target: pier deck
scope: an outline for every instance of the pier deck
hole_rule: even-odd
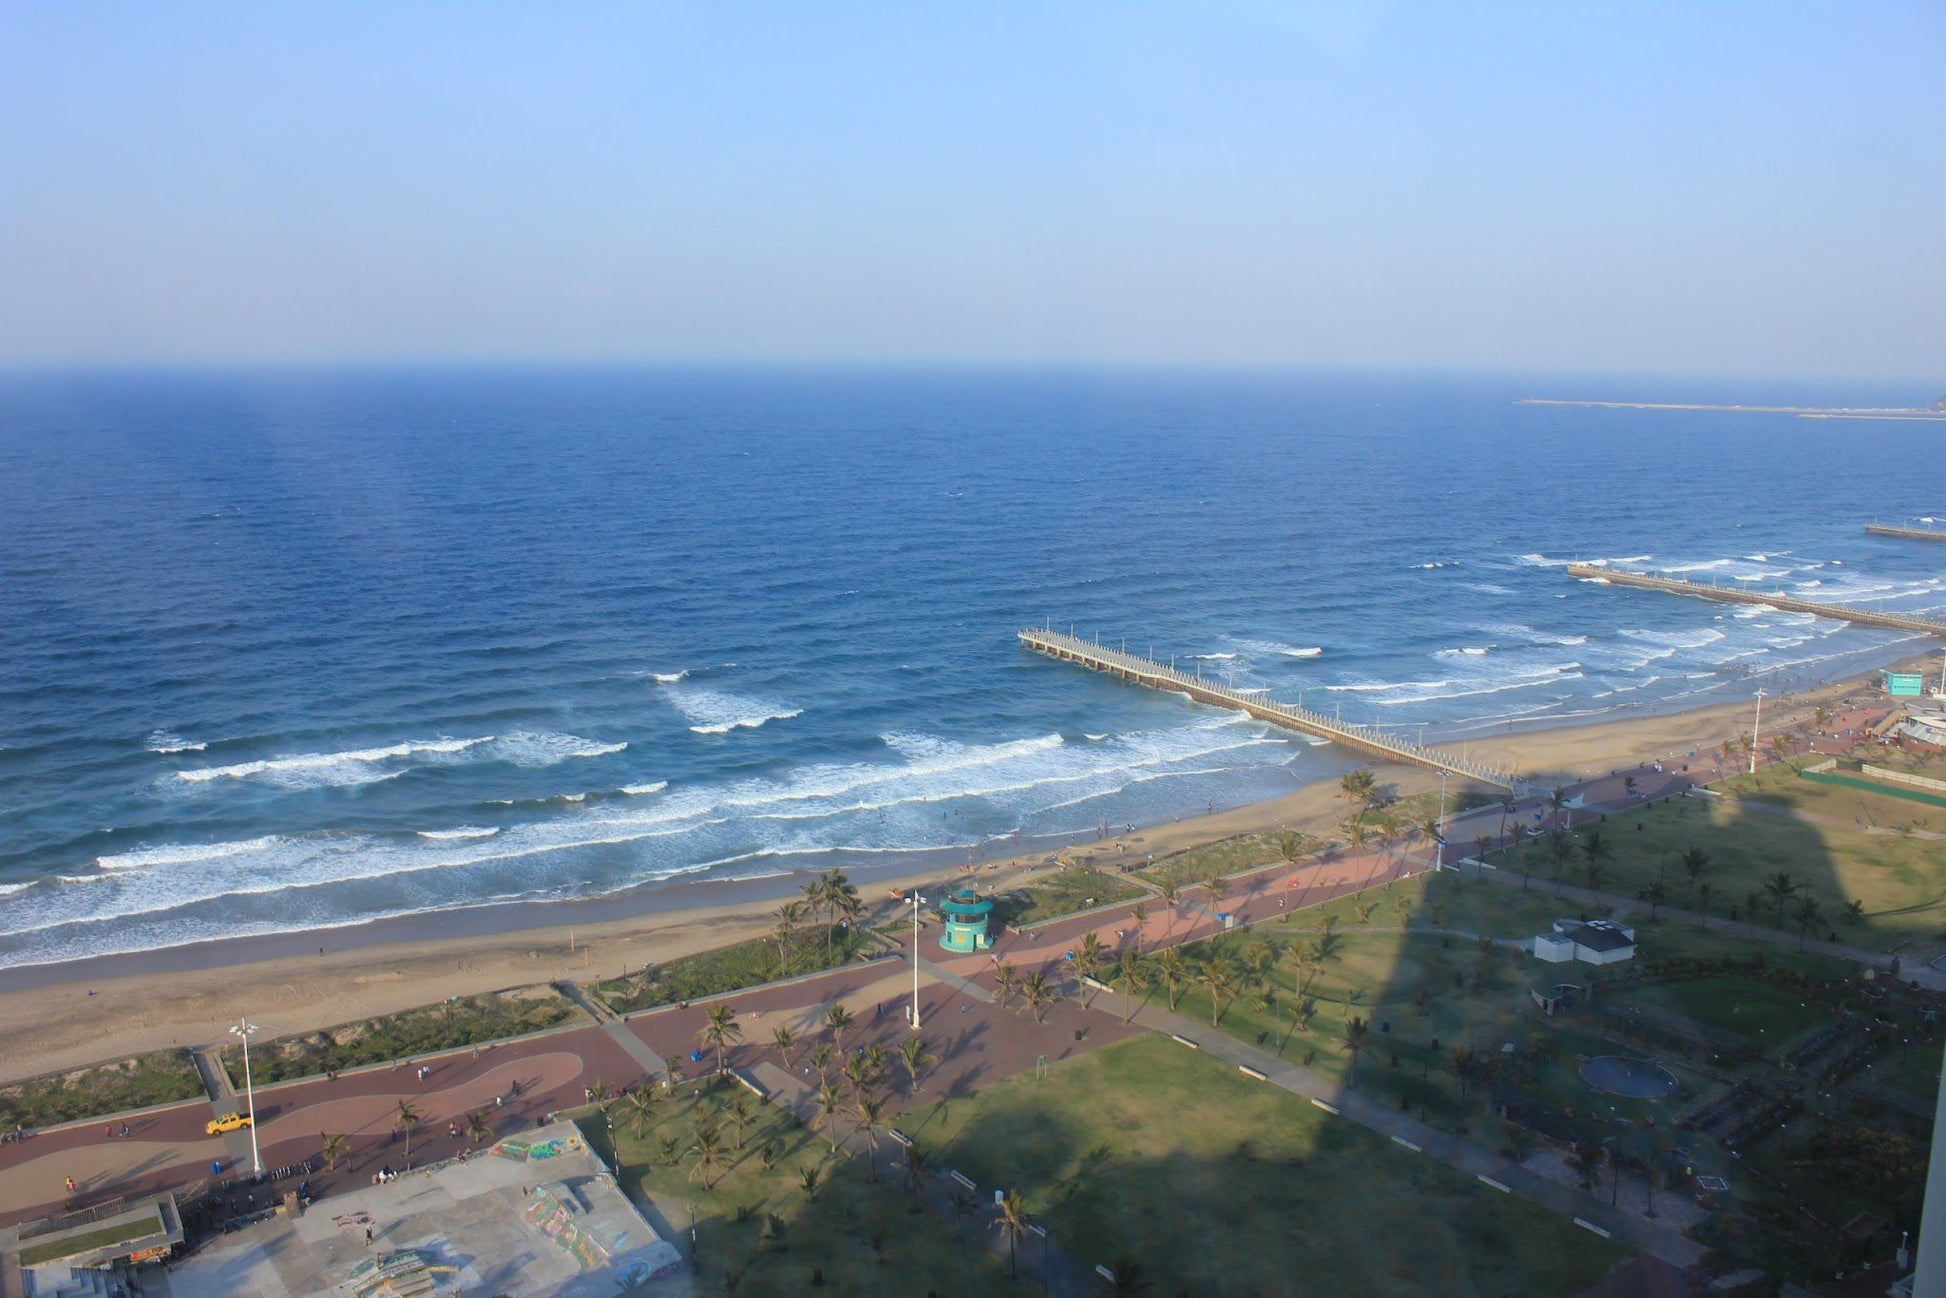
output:
[[[1816,603],[1773,592],[1755,591],[1745,586],[1727,587],[1603,566],[1570,564],[1566,570],[1569,577],[1693,596],[1725,602],[1768,605],[1783,611],[1807,613],[1867,626],[1910,631],[1946,637],[1946,621],[1832,604]]]
[[[1435,768],[1495,787],[1517,792],[1520,783],[1514,774],[1434,748],[1399,740],[1373,728],[1351,724],[1305,709],[1269,700],[1258,691],[1238,692],[1148,658],[1119,651],[1047,629],[1025,629],[1017,633],[1024,647],[1054,658],[1112,674],[1132,683],[1183,693],[1195,701],[1241,711],[1265,721],[1328,740],[1377,757]]]
[[[1899,538],[1946,542],[1946,530],[1928,528],[1875,524],[1866,524],[1864,529],[1867,534]]]

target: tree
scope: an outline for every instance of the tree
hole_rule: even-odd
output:
[[[1714,892],[1714,887],[1709,881],[1704,880],[1695,887],[1695,897],[1696,903],[1706,916],[1708,913],[1709,904]]]
[[[1287,866],[1294,866],[1302,853],[1302,836],[1294,832],[1286,831],[1279,834],[1276,841],[1280,860]]]
[[[1772,900],[1775,906],[1778,919],[1781,924],[1785,905],[1800,891],[1798,885],[1787,872],[1780,872],[1763,882],[1763,890]]]
[[[1009,1245],[1009,1279],[1017,1278],[1017,1245],[1028,1229],[1029,1219],[1024,1202],[1016,1191],[1007,1191],[998,1202],[994,1227],[1002,1232]]]
[[[405,1162],[410,1166],[412,1129],[423,1115],[407,1099],[402,1099],[397,1102],[397,1109],[395,1117],[395,1128],[403,1131],[405,1138]]]
[[[1571,1168],[1581,1175],[1580,1188],[1584,1190],[1592,1188],[1603,1157],[1603,1147],[1598,1139],[1591,1136],[1576,1140],[1572,1155],[1566,1160]]]
[[[776,910],[777,922],[771,936],[778,948],[780,962],[779,977],[787,977],[789,972],[790,944],[803,918],[804,904],[798,901],[789,901]]]
[[[1137,902],[1132,910],[1133,930],[1133,946],[1138,953],[1141,949],[1143,928],[1149,915],[1149,908],[1145,902]]]
[[[824,1125],[826,1136],[834,1152],[838,1147],[838,1142],[835,1136],[835,1118],[843,1103],[843,1097],[837,1086],[827,1081],[821,1084],[816,1096],[819,1122]]]
[[[630,1093],[624,1103],[629,1116],[633,1121],[636,1135],[639,1139],[655,1124],[660,1101],[660,1095],[651,1086],[641,1086]]]
[[[1019,990],[1019,976],[1017,970],[1009,963],[1002,961],[997,964],[995,969],[996,989],[996,1002],[1001,1008],[1005,1008]]]
[[[1863,920],[1865,913],[1865,906],[1862,899],[1853,899],[1845,904],[1843,918],[1848,922],[1857,922]]]
[[[348,1137],[343,1134],[330,1135],[325,1139],[322,1152],[327,1164],[327,1169],[335,1171],[336,1162],[343,1156],[348,1144]]]
[[[820,1083],[827,1080],[835,1052],[831,1042],[821,1040],[814,1043],[809,1056],[809,1064],[819,1073]]]
[[[1476,850],[1476,859],[1480,867],[1484,867],[1486,856],[1493,842],[1492,836],[1482,832],[1476,836],[1474,843]]]
[[[969,1191],[955,1183],[954,1187],[949,1196],[949,1209],[952,1215],[955,1234],[959,1233],[962,1220],[978,1207],[978,1199]]]
[[[1641,895],[1643,899],[1650,902],[1652,920],[1656,917],[1659,906],[1667,900],[1666,891],[1660,880],[1656,880],[1643,890]]]
[[[1190,973],[1178,948],[1171,947],[1164,950],[1157,960],[1157,975],[1167,990],[1169,1009],[1174,1012],[1183,989],[1189,983]]]
[[[1679,862],[1682,869],[1687,877],[1690,891],[1693,893],[1702,875],[1709,866],[1709,857],[1702,849],[1692,846],[1684,850]]]
[[[1354,1016],[1345,1021],[1342,1048],[1349,1056],[1349,1063],[1347,1087],[1356,1087],[1356,1067],[1358,1056],[1368,1043],[1369,1033],[1369,1025],[1367,1020],[1361,1017]]]
[[[883,1124],[883,1103],[877,1099],[862,1096],[855,1103],[854,1115],[859,1131],[863,1133],[868,1144],[869,1159],[868,1168],[868,1180],[876,1184],[876,1153]]]
[[[773,1043],[779,1054],[782,1066],[786,1072],[790,1070],[798,1043],[797,1033],[786,1024],[773,1029]]]
[[[915,1032],[902,1042],[899,1053],[900,1061],[908,1075],[909,1093],[916,1095],[921,1075],[939,1062],[937,1056],[927,1052],[925,1040]]]
[[[1208,990],[1212,1000],[1212,1026],[1216,1026],[1219,1022],[1228,999],[1234,996],[1237,985],[1237,970],[1225,955],[1217,954],[1204,964],[1197,978]]]
[[[702,1179],[705,1190],[712,1189],[716,1178],[724,1168],[725,1156],[720,1135],[714,1127],[706,1125],[698,1128],[686,1154],[694,1161],[690,1173],[691,1179]]]
[[[1550,791],[1549,797],[1550,809],[1550,824],[1557,828],[1561,827],[1565,812],[1569,811],[1568,805],[1569,795],[1565,787],[1556,787]]]
[[[1140,998],[1151,982],[1146,960],[1135,950],[1128,950],[1123,952],[1113,975],[1114,986],[1129,1000],[1130,1007],[1124,1023],[1132,1022],[1132,1017],[1140,1006]]]
[[[465,1129],[466,1134],[472,1146],[477,1147],[493,1135],[492,1126],[484,1111],[476,1110],[469,1114]]]
[[[1624,791],[1626,797],[1634,797],[1637,793],[1637,778],[1633,775],[1627,775],[1624,781]]]
[[[1029,973],[1023,983],[1021,994],[1026,1007],[1032,1011],[1037,1024],[1044,1022],[1045,1011],[1058,997],[1058,992],[1042,970],[1036,970]]]
[[[1792,918],[1796,926],[1799,938],[1799,950],[1803,949],[1807,931],[1811,926],[1821,921],[1823,917],[1820,906],[1815,897],[1804,895],[1796,899],[1792,911]]]
[[[1572,837],[1565,831],[1557,828],[1549,831],[1546,838],[1546,851],[1553,865],[1553,880],[1558,883],[1573,847]]]
[[[1460,1086],[1460,1103],[1463,1122],[1470,1084],[1479,1075],[1480,1061],[1476,1052],[1472,1047],[1461,1046],[1453,1048],[1450,1058],[1451,1069]]]
[[[1340,780],[1340,791],[1355,822],[1369,810],[1376,793],[1375,775],[1367,767],[1345,773]]]
[[[1097,980],[1103,969],[1106,959],[1106,954],[1098,934],[1090,930],[1084,936],[1073,961],[1074,971],[1082,983],[1084,1006],[1092,999],[1088,994],[1087,983],[1092,980]]]
[[[903,1167],[905,1187],[915,1206],[922,1199],[926,1185],[931,1176],[930,1161],[920,1146],[913,1144],[906,1147]]]
[[[1598,824],[1588,830],[1581,845],[1583,855],[1590,866],[1599,866],[1612,855],[1612,849]]]
[[[1181,896],[1181,884],[1172,872],[1157,883],[1157,890],[1160,900],[1172,910],[1172,920],[1179,913]]]
[[[1369,924],[1371,915],[1377,908],[1377,902],[1360,902],[1354,905],[1354,909],[1358,922],[1362,925]]]
[[[1773,736],[1769,743],[1773,758],[1779,762],[1789,764],[1793,754],[1793,750],[1790,738],[1787,734],[1780,733]]]
[[[748,1127],[755,1116],[747,1093],[738,1092],[729,1109],[729,1119],[735,1131],[734,1149],[740,1151],[745,1147]]]
[[[717,1063],[716,1072],[721,1075],[725,1067],[725,1053],[728,1046],[742,1040],[743,1032],[741,1025],[737,1022],[734,1009],[727,1004],[720,1003],[709,1008],[707,1024],[696,1033],[700,1041],[715,1051]]]
[[[835,1048],[842,1051],[844,1034],[852,1027],[854,1021],[851,1012],[840,1002],[835,1002],[827,1008],[826,1021]]]
[[[1120,1256],[1109,1267],[1108,1292],[1112,1298],[1138,1298],[1153,1291],[1153,1283],[1142,1275],[1140,1264],[1132,1259]]]
[[[800,1168],[798,1180],[799,1186],[811,1201],[815,1201],[822,1178],[822,1167],[816,1163]]]

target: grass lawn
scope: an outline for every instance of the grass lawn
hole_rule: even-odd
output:
[[[46,1243],[27,1247],[20,1251],[19,1261],[22,1266],[32,1266],[96,1249],[161,1233],[160,1218],[151,1216]]]
[[[11,1131],[16,1125],[30,1129],[203,1096],[206,1091],[186,1050],[163,1051],[0,1087],[0,1129]]]
[[[1878,1084],[1929,1102],[1935,1100],[1940,1089],[1943,1047],[1937,1042],[1920,1042],[1910,1046],[1899,1047],[1873,1063],[1865,1075]]]
[[[258,1085],[456,1048],[545,1030],[581,1016],[579,1011],[551,988],[527,988],[514,992],[462,997],[438,1004],[260,1044],[251,1049],[251,1072]],[[241,1051],[227,1046],[220,1057],[234,1084],[240,1087],[243,1076]]]
[[[1284,859],[1281,832],[1263,831],[1240,835],[1169,854],[1137,873],[1143,878],[1158,885],[1170,881],[1186,887],[1198,884],[1218,867],[1225,875],[1272,865]],[[1321,845],[1317,840],[1299,835],[1297,845],[1299,852],[1308,854]]]
[[[1762,889],[1765,881],[1782,871],[1818,902],[1823,916],[1813,935],[1835,930],[1841,941],[1885,951],[1919,947],[1930,953],[1946,920],[1946,857],[1934,842],[1897,835],[1866,835],[1864,825],[1911,822],[1914,804],[1813,784],[1782,767],[1766,767],[1753,777],[1741,776],[1717,786],[1726,797],[1675,799],[1611,816],[1600,827],[1612,853],[1602,864],[1600,889],[1633,896],[1661,877],[1669,904],[1702,910],[1679,863],[1687,848],[1700,848],[1709,858],[1703,877],[1713,889],[1707,911],[1722,917],[1734,906],[1742,917],[1795,932],[1788,905],[1782,917]],[[1537,841],[1521,849],[1535,878],[1552,878],[1555,869]],[[1585,886],[1586,860],[1580,849],[1589,831],[1581,830],[1562,879]],[[1785,806],[1858,828],[1804,820],[1773,809]],[[1863,902],[1865,918],[1853,922],[1843,912],[1853,899]],[[1515,868],[1504,850],[1493,858],[1503,868]]]
[[[1042,1081],[1021,1077],[908,1114],[904,1128],[982,1186],[1017,1189],[1058,1242],[1088,1261],[1134,1259],[1161,1293],[1275,1295],[1316,1293],[1550,1295],[1573,1292],[1599,1278],[1624,1252],[1531,1205],[1492,1192],[1442,1164],[1406,1152],[1350,1122],[1326,1115],[1296,1096],[1245,1078],[1226,1065],[1151,1034],[1067,1061]]]
[[[1089,866],[1067,866],[1048,876],[1035,879],[997,900],[996,911],[1001,923],[1016,929],[1097,906],[1132,900],[1146,895],[1146,890],[1126,878]]]
[[[1670,1011],[1743,1036],[1762,1054],[1776,1055],[1796,1034],[1829,1021],[1831,1013],[1808,1001],[1803,993],[1751,980],[1731,978],[1708,978],[1631,988],[1618,994],[1630,1001]]]
[[[594,983],[593,992],[618,1013],[708,997],[840,966],[878,949],[861,930],[832,926],[827,947],[823,926],[800,930],[791,944],[788,963],[784,962],[773,938],[757,938],[687,956],[620,979]]]
[[[840,1155],[833,1159],[824,1137],[797,1126],[788,1114],[728,1084],[708,1090],[693,1084],[664,1100],[654,1124],[638,1128],[625,1099],[610,1106],[612,1133],[597,1118],[581,1122],[596,1149],[615,1166],[626,1193],[651,1202],[680,1233],[693,1218],[702,1270],[697,1293],[724,1293],[733,1273],[746,1294],[799,1293],[811,1289],[819,1272],[825,1289],[835,1294],[926,1293],[978,1296],[1018,1292],[975,1243],[956,1239],[950,1222],[930,1212],[909,1213],[893,1142],[881,1140],[877,1184],[868,1183],[865,1163]],[[693,1161],[684,1155],[701,1123],[719,1130],[730,1162],[711,1188],[691,1172]],[[816,1198],[807,1197],[799,1176],[811,1166],[822,1169]],[[732,1115],[739,1098],[752,1119],[742,1133],[742,1149]],[[774,1214],[782,1224],[781,1235],[769,1220]],[[767,1146],[773,1166],[763,1166]]]

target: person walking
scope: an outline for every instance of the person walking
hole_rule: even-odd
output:
[[[71,1196],[76,1192],[76,1184],[72,1177],[68,1176],[65,1179],[66,1193]]]

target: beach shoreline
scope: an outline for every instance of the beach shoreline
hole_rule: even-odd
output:
[[[365,921],[340,928],[231,939],[0,971],[0,1083],[154,1050],[203,1044],[220,1036],[220,1026],[246,1014],[271,1037],[307,1031],[472,994],[566,979],[604,977],[766,933],[777,905],[800,891],[802,871],[753,879],[666,885],[592,899],[481,906]],[[1741,700],[1691,710],[1472,738],[1466,751],[1545,785],[1570,782],[1656,759],[1678,762],[1748,730],[1752,707]],[[1161,825],[1139,826],[1104,843],[1076,845],[1114,866],[1245,833],[1284,828],[1321,836],[1335,830],[1344,813],[1335,783],[1315,782],[1279,796]],[[973,873],[982,888],[1005,889],[1046,868],[1054,847],[1043,843],[1032,850],[965,866],[906,862],[847,870],[870,903],[886,904],[889,889],[930,885]],[[1766,702],[1765,730],[1799,724],[1817,706],[1860,695],[1879,668]],[[1373,767],[1379,781],[1403,796],[1440,787],[1432,771],[1388,764]],[[1896,667],[1920,661],[1907,654]]]

